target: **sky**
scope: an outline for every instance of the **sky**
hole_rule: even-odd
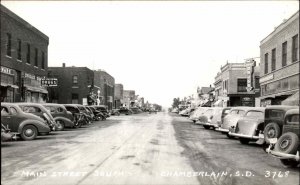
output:
[[[62,66],[62,62],[68,66],[87,67],[93,70],[103,69],[115,78],[115,82],[123,84],[125,90],[135,90],[138,95],[151,103],[155,103],[165,106],[171,106],[173,98],[178,97],[182,98],[196,93],[198,87],[213,85],[216,74],[220,71],[220,67],[228,62],[244,62],[246,58],[260,57],[259,45],[261,41],[286,19],[299,10],[299,3],[295,1],[268,1],[264,2],[256,1],[215,1],[211,2],[205,1],[155,1],[149,2],[139,1],[41,1],[4,1],[0,3],[21,17],[49,37],[48,56],[48,66]]]

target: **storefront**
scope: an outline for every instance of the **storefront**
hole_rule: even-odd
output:
[[[41,86],[41,79],[46,77],[40,77],[33,74],[25,73],[22,74],[23,78],[23,91],[24,101],[27,102],[43,103],[47,101],[48,93],[47,89],[46,88]]]
[[[266,84],[261,86],[262,93],[261,102],[261,106],[274,105],[281,105],[282,103],[285,99],[299,91],[299,74],[297,74],[292,76],[275,81]],[[272,76],[273,78],[273,73]]]
[[[233,95],[235,94],[232,94],[228,95],[229,97],[228,107],[229,106],[233,107],[238,106],[243,106],[254,107],[255,105],[255,95],[253,94],[239,94]]]
[[[17,73],[15,70],[5,67],[1,66],[1,88],[0,90],[1,102],[14,102],[15,100],[15,95],[18,88],[19,90],[19,86],[17,85],[16,84]]]

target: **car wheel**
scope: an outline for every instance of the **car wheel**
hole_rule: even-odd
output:
[[[202,126],[206,129],[210,129],[210,126],[204,125]]]
[[[64,130],[65,126],[63,121],[59,120],[56,121],[57,125],[56,127],[57,131],[61,131]]]
[[[280,135],[280,128],[278,124],[274,123],[271,123],[267,124],[264,130],[264,137],[267,144],[271,143],[270,142],[269,139],[272,138],[278,138]]]
[[[23,140],[31,140],[35,139],[38,133],[36,127],[32,125],[28,125],[24,126],[22,130],[20,135]]]
[[[229,139],[233,139],[234,137],[230,135],[228,134],[230,133],[226,133],[226,135]]]
[[[297,150],[299,146],[299,140],[298,136],[295,133],[289,132],[285,133],[278,139],[278,140],[275,145],[275,146],[274,150],[277,151],[282,152],[288,154],[296,154]]]
[[[241,138],[239,139],[241,144],[249,144],[250,140],[246,138]]]
[[[284,166],[289,167],[298,167],[296,166],[300,163],[294,160],[284,159],[280,159],[281,162]]]

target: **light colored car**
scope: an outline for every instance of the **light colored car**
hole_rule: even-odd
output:
[[[212,129],[218,128],[218,122],[222,121],[221,120],[221,118],[222,112],[224,108],[220,107],[210,107],[212,108],[208,108],[199,118],[199,121],[202,126],[206,129],[214,128]]]
[[[207,107],[197,107],[199,108],[195,108],[197,109],[193,111],[189,118],[189,119],[193,121],[193,123],[196,123],[199,119],[199,117],[209,108]]]
[[[223,122],[222,121],[221,127],[217,128],[216,131],[219,131],[226,134],[230,138],[232,138],[233,137],[228,134],[230,130],[232,127],[233,126],[235,127],[238,121],[241,117],[245,116],[246,113],[254,107],[235,107],[233,108],[232,108],[228,114],[228,115],[225,116]]]
[[[257,141],[259,138],[259,127],[263,126],[264,122],[265,108],[263,107],[253,107],[252,109],[248,110],[244,117],[238,120],[236,126],[232,126],[228,134],[234,137],[238,137],[241,143],[243,144],[247,144],[251,141]]]

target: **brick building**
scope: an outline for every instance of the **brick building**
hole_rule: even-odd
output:
[[[100,93],[100,104],[105,105],[107,106],[108,110],[111,110],[113,108],[114,100],[115,82],[115,81],[114,77],[107,73],[106,71],[102,70],[98,69],[100,70],[94,71],[94,82],[95,88],[98,87],[99,87]]]
[[[299,92],[299,11],[283,22],[271,33],[265,38],[261,41],[260,46],[261,63],[260,76],[261,96],[261,100],[262,106],[271,105],[280,105],[283,100],[296,93]]]
[[[133,90],[124,90],[123,93],[123,106],[127,107],[131,107],[134,106],[136,98],[135,93],[135,91]]]
[[[66,67],[64,63],[62,67],[48,67],[48,77],[53,78],[58,78],[58,87],[49,87],[49,102],[55,103],[68,104],[81,104],[85,105],[90,104],[95,104],[96,100],[95,96],[92,99],[91,95],[96,95],[97,93],[97,89],[93,88],[94,82],[94,75],[93,71],[86,67]]]
[[[23,101],[30,102],[46,102],[48,92],[46,88],[41,86],[41,80],[47,76],[48,64],[48,50],[49,38],[44,34],[17,15],[2,5],[1,6],[1,92],[1,102],[19,102]]]
[[[221,72],[219,72],[215,78],[215,83],[214,81],[215,89],[215,99],[214,106],[224,106],[222,107],[231,106],[259,106],[258,100],[259,94],[259,68],[254,60],[250,59],[244,63],[228,63],[224,66],[221,67]]]
[[[114,106],[115,108],[119,108],[122,104],[123,94],[123,85],[121,84],[115,84],[114,99],[115,99],[114,103],[115,101]]]

